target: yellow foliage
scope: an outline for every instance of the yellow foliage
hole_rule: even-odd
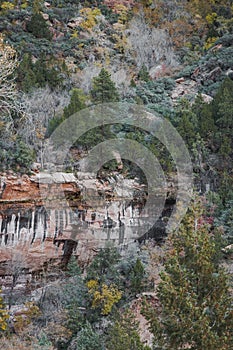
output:
[[[22,1],[21,7],[22,9],[26,9],[29,5],[27,0],[23,0],[25,1]]]
[[[115,49],[119,51],[120,53],[124,53],[128,45],[128,42],[126,37],[123,33],[121,34],[113,34],[112,36],[116,42],[115,43]]]
[[[208,1],[204,0],[193,0],[192,2],[188,3],[188,6],[190,6],[192,10],[196,13],[197,12],[203,18],[205,18],[207,14],[211,11],[211,6],[213,5],[213,1],[211,0]]]
[[[122,4],[117,4],[115,7],[115,12],[119,14],[118,22],[124,24],[127,22],[128,16],[128,11],[127,7]]]
[[[122,292],[118,290],[117,286],[113,285],[107,286],[106,284],[102,284],[100,287],[99,283],[95,280],[91,280],[87,282],[88,291],[89,293],[92,297],[92,308],[101,308],[101,314],[104,315],[108,315],[111,311],[113,306],[120,300],[122,296]]]
[[[102,311],[101,313],[104,315],[108,315],[111,311],[114,304],[115,304],[120,300],[122,296],[122,292],[117,289],[118,288],[113,285],[108,286],[104,284],[102,286],[102,298],[103,302]]]
[[[0,331],[6,331],[7,327],[7,320],[9,319],[9,315],[7,311],[5,309],[4,303],[2,297],[0,297]],[[0,292],[1,294],[1,289]]]
[[[216,37],[210,37],[212,38],[208,38],[204,46],[204,49],[207,50],[210,48],[211,48],[218,38]]]
[[[206,20],[208,24],[213,24],[214,22],[217,18],[217,15],[214,11],[213,13],[209,13],[206,17]]]
[[[98,287],[98,282],[95,280],[90,280],[87,282],[87,286],[88,288],[90,293],[92,293],[92,291],[95,291]]]
[[[4,11],[10,10],[14,9],[15,5],[13,3],[6,1],[4,1],[1,5],[1,9]]]
[[[15,316],[15,320],[14,327],[17,332],[23,331],[32,321],[34,318],[38,317],[41,313],[39,307],[34,304],[35,303],[29,302],[25,304],[25,310],[22,311],[21,315]]]
[[[78,38],[78,34],[77,30],[74,30],[72,34],[71,33],[71,38]]]
[[[106,52],[105,57],[105,65],[108,66],[110,65],[111,61],[110,56],[108,52]]]
[[[80,14],[83,18],[83,20],[80,24],[80,27],[84,30],[90,31],[97,23],[97,16],[101,15],[101,11],[98,9],[84,8],[80,10]]]

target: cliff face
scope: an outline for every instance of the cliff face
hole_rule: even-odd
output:
[[[38,174],[33,176],[23,175],[21,176],[1,174],[0,177],[0,211],[5,210],[8,208],[12,208],[15,203],[15,207],[30,208],[42,205],[44,199],[42,196],[43,190],[51,200],[55,200],[57,195],[62,191],[67,194],[69,193],[78,195],[79,191],[76,179],[73,174],[59,173],[51,175],[52,174]]]
[[[1,266],[0,275],[10,274],[9,263],[15,259],[22,265],[20,269],[30,272],[40,271],[49,262],[54,264],[67,261],[72,253],[77,255],[81,263],[85,264],[90,260],[98,248],[104,246],[108,240],[117,245],[126,246],[131,242],[138,238],[141,226],[150,219],[150,213],[146,212],[143,217],[139,217],[145,198],[145,186],[138,184],[136,180],[124,179],[124,186],[122,182],[123,178],[118,175],[104,181],[97,180],[92,174],[77,173],[77,177],[72,174],[60,173],[49,174],[44,172],[31,176],[1,175],[0,222],[0,262]]]
[[[40,174],[33,176],[29,176],[25,175],[21,176],[1,174],[0,209],[0,261],[1,265],[0,274],[9,273],[8,268],[9,262],[15,259],[23,266],[21,268],[29,271],[40,270],[45,262],[62,256],[62,245],[59,250],[54,244],[54,239],[60,230],[63,230],[65,226],[69,224],[69,213],[59,211],[59,193],[63,193],[69,197],[73,198],[71,205],[76,205],[80,200],[80,189],[73,174],[61,174],[53,176],[46,174]],[[44,208],[45,193],[51,204],[50,208]]]

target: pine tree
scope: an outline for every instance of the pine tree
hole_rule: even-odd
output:
[[[192,110],[195,114],[197,118],[198,126],[198,131],[201,137],[208,139],[212,138],[216,127],[215,127],[212,110],[212,105],[204,102],[203,98],[201,94],[198,94],[192,107]]]
[[[98,76],[94,78],[93,79],[93,84],[91,92],[92,99],[95,104],[102,103],[111,102],[115,102],[119,101],[119,95],[117,91],[117,89],[114,83],[111,79],[111,76],[109,72],[103,68],[102,69]],[[104,141],[106,139],[112,134],[109,125],[103,125],[98,128],[98,130],[95,130],[95,135],[93,133],[94,129],[90,131],[88,136],[89,142],[87,143],[92,144],[93,144],[93,136],[97,135],[95,138],[97,142],[96,141],[97,144]],[[101,159],[101,155],[100,153],[100,157]]]
[[[147,82],[150,80],[150,77],[147,69],[145,65],[143,65],[140,70],[138,74],[139,81],[140,80]]]
[[[135,294],[142,292],[143,288],[143,284],[145,276],[145,270],[143,265],[140,259],[138,258],[136,261],[135,265],[134,265],[130,275],[130,284],[131,292]]]
[[[228,244],[233,244],[233,199],[229,199],[221,210],[217,218],[216,219],[217,225],[223,227],[224,229],[224,235]]]
[[[20,87],[23,91],[28,92],[36,85],[36,77],[34,72],[33,71],[33,64],[31,54],[27,53],[25,53],[19,66],[17,70],[17,81]]]
[[[109,72],[103,68],[100,73],[97,77],[93,78],[93,87],[91,91],[92,98],[94,103],[114,102],[119,101],[119,95],[117,91],[117,89],[114,83],[111,79],[111,76]]]
[[[28,31],[29,32],[33,34],[36,38],[44,38],[48,40],[50,40],[52,39],[52,35],[49,30],[49,28],[45,20],[41,14],[39,13],[34,13],[31,18],[29,22],[27,23],[26,28]]]
[[[120,259],[120,255],[116,248],[110,248],[108,247],[101,250],[100,251],[95,257],[90,265],[87,270],[87,280],[95,279],[100,283],[105,283],[110,281],[115,283],[117,284],[119,276],[119,272],[117,271],[116,270],[116,265],[119,261]]]
[[[122,315],[117,315],[116,320],[110,328],[108,332],[106,344],[107,346],[107,350],[150,350],[150,347],[146,346],[141,342],[140,337],[138,331],[138,325],[133,316],[128,310]]]
[[[85,96],[81,89],[74,88],[71,93],[71,97],[70,102],[68,106],[64,108],[64,114],[63,112],[64,119],[68,118],[75,113],[85,108]]]
[[[180,105],[178,110],[177,113],[177,117],[179,118],[178,125],[177,129],[180,134],[188,147],[191,149],[196,140],[197,126],[197,119],[196,114],[192,112],[188,102],[187,100],[182,100],[181,102],[180,100]]]
[[[215,143],[219,149],[219,153],[226,159],[232,152],[232,148],[233,144],[232,142],[233,122],[233,94],[232,96],[233,82],[228,78],[226,78],[219,89],[212,103],[213,118],[215,121],[216,128],[215,137]]]
[[[155,345],[168,350],[184,349],[199,350],[226,350],[233,347],[232,331],[233,327],[233,317],[227,275],[219,263],[219,245],[209,231],[208,226],[202,223],[203,221],[202,213],[199,205],[194,204],[181,224],[178,232],[173,234],[171,238],[173,249],[167,259],[165,266],[165,270],[161,275],[161,282],[158,287],[158,295],[161,305],[160,311],[153,308],[147,307],[145,313],[150,323],[152,331],[155,337]]]
[[[67,265],[67,272],[70,277],[79,276],[81,276],[81,270],[77,262],[77,259],[72,255]]]
[[[63,286],[64,298],[63,302],[68,316],[67,324],[66,325],[69,330],[75,335],[82,327],[85,322],[85,317],[84,313],[86,304],[87,296],[87,289],[84,283],[80,267],[78,266],[76,258],[72,255],[67,267],[67,274],[69,278],[67,279],[67,283]]]
[[[99,334],[95,332],[90,323],[87,323],[78,334],[77,339],[77,345],[76,350],[104,350],[103,344],[101,338]]]
[[[225,123],[227,123],[227,125],[231,124],[232,127],[232,97],[233,81],[229,78],[227,77],[223,82],[217,92],[211,104],[212,105],[213,115],[214,119],[217,124],[220,123],[219,126],[225,127]],[[227,108],[224,108],[226,104]],[[222,115],[224,115],[223,119]]]
[[[39,87],[45,87],[48,81],[47,80],[48,77],[47,76],[48,70],[46,64],[45,58],[42,55],[35,63],[33,69],[34,75],[35,73],[36,81],[36,86]]]
[[[227,156],[231,154],[232,152],[232,148],[233,142],[232,144],[233,122],[233,97],[232,92],[231,92],[226,88],[224,88],[222,96],[222,102],[219,103],[218,118],[216,122],[217,125],[222,135],[222,136],[219,137],[222,139],[220,148],[220,152],[223,156]]]
[[[74,88],[71,92],[71,97],[70,102],[67,107],[64,108],[63,115],[59,117],[55,116],[54,118],[50,119],[47,130],[47,136],[50,136],[53,132],[63,121],[79,111],[85,108],[86,106],[85,102],[86,100],[85,96],[81,89]],[[85,145],[86,143],[86,135],[83,136],[83,137],[79,139],[77,144],[80,144]]]

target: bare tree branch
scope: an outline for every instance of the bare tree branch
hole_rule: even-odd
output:
[[[15,71],[18,66],[18,59],[17,55],[15,51],[11,46],[4,42],[3,35],[0,34],[0,117],[1,127],[4,127],[7,132],[12,132],[14,128],[14,122],[13,115],[19,115],[23,112],[23,108],[21,103],[19,99],[18,92],[16,86],[14,74]]]
[[[178,64],[177,63],[172,44],[171,40],[168,34],[165,29],[152,28],[146,23],[143,12],[141,13],[131,21],[129,25],[129,29],[127,30],[128,38],[129,50],[134,52],[136,63],[139,68],[145,65],[149,69],[156,65],[163,63],[170,66],[174,66]]]

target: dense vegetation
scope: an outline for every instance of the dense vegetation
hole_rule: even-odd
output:
[[[199,206],[193,205],[178,232],[172,236],[160,284],[157,289],[158,303],[151,305],[149,300],[145,300],[144,313],[150,323],[154,339],[152,348],[144,345],[139,336],[139,327],[130,306],[136,295],[155,291],[147,276],[152,263],[143,249],[122,257],[118,251],[109,247],[99,253],[85,271],[80,270],[73,259],[63,273],[62,282],[51,286],[37,305],[27,303],[25,313],[14,321],[14,335],[10,326],[4,302],[0,298],[0,345],[5,349],[69,349],[145,350],[152,349],[231,349],[232,318],[227,275],[221,268],[221,248],[233,242],[232,224],[233,220],[232,132],[233,126],[233,2],[229,0],[178,0],[174,1],[168,0],[105,0],[101,1],[55,0],[45,3],[39,0],[0,1],[0,171],[12,170],[21,173],[30,172],[32,163],[36,161],[45,167],[43,155],[44,146],[54,129],[73,114],[93,104],[124,101],[146,106],[149,110],[158,112],[175,126],[188,147],[193,163],[196,189],[205,201],[201,211]],[[85,151],[107,138],[115,138],[119,135],[141,142],[155,154],[168,177],[173,175],[175,168],[169,155],[164,146],[154,138],[142,131],[125,125],[114,127],[104,127],[90,131],[73,146]],[[70,158],[66,170],[75,171],[76,160]],[[114,162],[106,166],[107,171],[114,169]],[[133,173],[126,161],[124,170]]]
[[[196,202],[191,208],[180,226],[179,231],[175,233],[170,237],[172,244],[173,250],[165,263],[165,271],[161,273],[161,281],[158,287],[158,296],[161,303],[161,312],[158,316],[153,308],[147,306],[145,313],[150,323],[151,329],[155,337],[154,341],[157,348],[168,349],[180,349],[184,348],[195,349],[229,349],[232,344],[231,333],[233,322],[231,306],[232,301],[228,287],[228,278],[225,272],[219,264],[219,258],[218,235],[215,231],[215,237],[211,237],[208,225],[200,219],[203,213]]]
[[[202,201],[195,199],[192,204],[178,231],[171,235],[166,249],[165,262],[157,288],[157,293],[154,293],[153,279],[149,278],[153,259],[158,264],[158,257],[147,245],[141,250],[130,249],[121,255],[117,249],[110,246],[100,251],[83,273],[77,263],[76,259],[72,257],[65,270],[61,271],[60,279],[46,286],[37,303],[26,303],[20,314],[15,317],[13,328],[16,335],[12,335],[7,322],[8,313],[2,304],[0,323],[2,335],[0,342],[7,349],[15,349],[14,343],[16,338],[21,339],[22,349],[30,348],[39,349],[99,349],[112,350],[135,349],[139,350],[162,349],[218,349],[226,350],[232,348],[232,333],[233,318],[231,305],[232,301],[229,276],[221,264],[221,233],[210,226],[208,208]],[[151,332],[154,336],[153,345],[145,345],[139,337],[139,324],[136,318],[135,297],[137,307],[149,322]]]

